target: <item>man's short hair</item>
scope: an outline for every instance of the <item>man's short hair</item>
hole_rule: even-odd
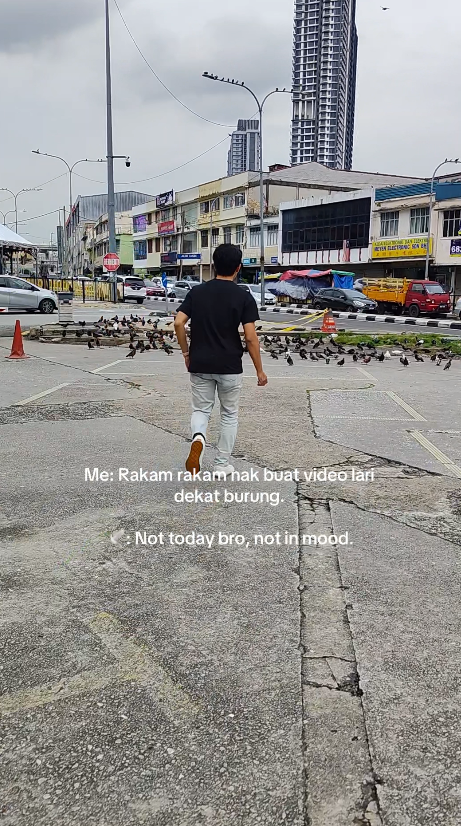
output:
[[[238,246],[231,244],[220,244],[215,250],[213,254],[213,259],[216,275],[227,277],[231,276],[238,270],[241,265],[242,259],[242,251]]]

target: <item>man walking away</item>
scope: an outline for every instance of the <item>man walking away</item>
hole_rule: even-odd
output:
[[[224,478],[234,470],[230,460],[238,429],[238,411],[243,372],[242,361],[243,349],[239,329],[243,325],[245,340],[257,374],[258,386],[266,386],[267,378],[262,367],[259,341],[254,324],[259,318],[256,302],[250,292],[238,286],[234,281],[241,268],[242,254],[240,248],[231,244],[222,244],[216,248],[213,256],[216,278],[192,288],[178,310],[175,321],[175,331],[190,375],[193,411],[191,420],[192,442],[185,468],[191,473],[198,472],[205,445],[208,422],[215,403],[216,390],[220,401],[221,415],[221,427],[214,469]],[[190,318],[191,323],[189,352],[185,326]]]

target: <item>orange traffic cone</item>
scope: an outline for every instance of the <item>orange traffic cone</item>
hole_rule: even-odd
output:
[[[5,358],[12,359],[25,359],[30,357],[24,353],[22,334],[21,330],[20,321],[16,320],[15,328],[12,346],[10,355]]]
[[[330,312],[326,312],[324,316],[323,324],[320,330],[325,333],[333,333],[337,332],[335,321],[333,317]]]

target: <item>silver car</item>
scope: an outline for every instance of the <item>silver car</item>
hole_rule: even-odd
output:
[[[185,299],[187,295],[193,287],[200,283],[196,281],[187,281],[183,280],[181,281],[177,281],[173,283],[168,291],[168,296],[172,298],[176,298],[181,300]]]
[[[53,313],[58,307],[58,299],[56,293],[50,290],[38,287],[21,278],[15,277],[8,275],[0,275],[0,307],[6,308],[10,311],[21,310],[29,312]]]
[[[239,286],[246,290],[250,292],[256,302],[257,306],[261,306],[261,284],[252,284],[240,283]],[[276,305],[276,300],[273,294],[265,290],[264,299],[265,305]]]

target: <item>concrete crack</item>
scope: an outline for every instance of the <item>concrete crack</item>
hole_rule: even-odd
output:
[[[305,809],[305,825],[311,824],[318,802],[315,795],[311,799],[310,786],[316,779],[316,750],[320,745],[311,739],[309,724],[315,726],[318,714],[326,719],[334,731],[350,730],[350,714],[356,713],[357,726],[350,740],[360,744],[361,765],[367,771],[365,779],[357,763],[357,774],[354,780],[355,797],[351,797],[350,780],[353,764],[340,762],[345,759],[334,752],[339,748],[338,741],[330,741],[332,765],[337,763],[344,768],[345,786],[338,780],[334,789],[339,798],[346,801],[354,817],[353,826],[383,826],[363,700],[363,695],[349,616],[352,605],[345,600],[345,587],[337,548],[331,547],[319,556],[312,555],[311,549],[300,544],[299,551],[300,632],[301,676],[303,688],[303,718],[305,722],[303,734],[304,773],[306,784]],[[314,526],[323,532],[328,531],[334,533],[329,500],[312,498],[301,494],[298,485],[298,502],[310,507],[307,515],[298,507],[299,536],[307,533],[306,524],[312,531]],[[355,712],[332,699],[335,695],[349,697]],[[323,805],[335,805],[335,800],[323,800]],[[320,648],[332,648],[332,653],[323,653]],[[327,694],[332,695],[331,708],[327,698]],[[328,581],[327,587],[319,584]]]

